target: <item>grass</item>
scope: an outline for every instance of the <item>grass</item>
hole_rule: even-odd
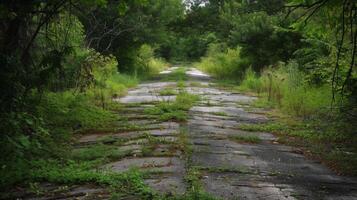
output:
[[[240,167],[239,168],[237,167],[234,168],[230,167],[213,167],[207,166],[209,167],[198,166],[194,166],[192,167],[200,171],[205,171],[213,173],[221,173],[228,172],[237,173],[246,174],[250,174],[255,173],[251,171],[251,170]]]
[[[149,156],[170,156],[173,154],[169,152],[163,152],[165,153],[159,152],[155,152],[155,148],[156,149],[162,144],[168,144],[173,145],[173,142],[165,140],[164,138],[157,137],[153,136],[149,133],[145,133],[144,136],[145,139],[147,139],[147,143],[143,144],[141,150],[142,156],[146,157]]]
[[[159,91],[159,95],[162,96],[168,96],[177,95],[178,93],[177,91],[171,88],[166,88],[164,89]]]
[[[171,73],[167,74],[164,78],[165,81],[186,81],[188,78],[186,74],[186,71],[187,69],[183,67],[180,67],[178,68]]]
[[[183,128],[181,128],[178,137],[177,144],[177,148],[181,150],[186,156],[191,155],[193,150],[188,137],[188,130]]]
[[[143,199],[150,199],[148,198],[154,194],[149,187],[144,183],[143,178],[143,174],[138,171],[134,169],[129,170],[128,172],[120,173],[104,170],[92,170],[93,166],[92,162],[81,162],[67,161],[65,164],[55,160],[39,160],[37,161],[33,161],[33,167],[31,173],[31,180],[36,181],[48,181],[52,183],[65,184],[97,183],[99,185],[105,186],[109,186],[111,192],[113,196],[118,194],[127,195],[134,195],[140,197]]]
[[[242,58],[240,55],[240,48],[231,49],[227,49],[227,51],[222,51],[222,46],[219,44],[210,44],[209,48],[205,57],[201,58],[200,62],[195,64],[197,68],[209,74],[218,79],[226,79],[235,80],[241,78],[245,69],[249,66],[249,64],[246,59]]]
[[[216,200],[218,199],[212,196],[212,195],[205,192],[203,186],[201,182],[202,175],[201,171],[194,167],[190,167],[192,168],[189,168],[185,177],[185,180],[188,184],[188,190],[184,196],[183,195],[182,199],[193,200]]]
[[[75,160],[90,161],[99,159],[108,160],[117,160],[124,157],[129,153],[127,152],[123,152],[118,150],[116,146],[112,146],[101,144],[97,144],[92,146],[76,149],[74,149],[71,154],[71,158]]]
[[[261,142],[262,141],[258,136],[252,135],[248,135],[244,136],[240,135],[234,135],[236,136],[231,136],[230,139],[235,141],[238,142],[243,143],[247,143],[256,144]]]
[[[179,90],[183,90],[186,86],[185,82],[183,81],[178,81],[177,84],[177,88],[178,86]]]
[[[203,85],[199,82],[190,82],[190,84],[188,84],[192,87],[203,87]]]
[[[219,116],[228,116],[228,114],[224,112],[213,112],[212,114]]]
[[[187,121],[188,116],[187,115],[188,110],[193,106],[195,102],[199,100],[199,97],[196,95],[190,94],[186,92],[181,92],[176,96],[176,100],[172,102],[161,102],[155,105],[156,106],[151,108],[147,108],[143,111],[147,114],[157,116],[157,119],[163,121],[178,121],[180,122]]]

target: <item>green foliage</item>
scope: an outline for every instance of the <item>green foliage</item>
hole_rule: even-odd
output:
[[[180,82],[177,84],[182,84],[183,82],[183,81],[187,80],[186,69],[187,68],[181,67],[180,67],[176,69],[171,73],[164,77],[164,80],[169,81],[175,81]]]
[[[240,48],[224,50],[223,44],[211,44],[206,57],[202,58],[200,63],[197,63],[197,67],[202,70],[210,74],[219,79],[225,79],[240,80],[243,75],[244,70],[249,66],[246,60],[242,59],[240,55]]]
[[[240,135],[235,135],[230,137],[231,139],[237,142],[250,143],[254,144],[262,142],[261,141],[261,140],[258,136],[254,135],[248,135],[244,136]]]
[[[109,126],[117,117],[115,115],[108,111],[96,106],[91,98],[86,95],[82,94],[76,94],[72,92],[68,91],[61,93],[46,93],[38,107],[38,111],[40,116],[42,116],[46,123],[50,125],[52,129],[53,128],[67,127],[75,130],[82,129],[91,129]],[[71,129],[67,130],[70,131]]]
[[[70,156],[72,159],[77,160],[90,161],[100,159],[105,161],[106,159],[111,160],[119,159],[125,156],[126,152],[119,151],[117,147],[100,144],[99,144],[88,147],[81,148],[75,149],[73,150]]]
[[[176,96],[176,100],[172,102],[160,102],[155,105],[155,107],[145,109],[146,114],[155,115],[161,120],[164,121],[174,120],[175,121],[186,121],[188,116],[187,115],[188,110],[193,106],[195,102],[199,100],[199,97],[196,95],[190,94],[186,92],[181,92]]]
[[[7,130],[14,135],[8,136],[1,143],[1,148],[3,152],[9,152],[1,158],[2,167],[1,172],[2,176],[1,186],[8,186],[27,177],[28,173],[30,160],[39,157],[45,158],[49,156],[66,156],[68,147],[66,144],[70,138],[72,132],[78,131],[82,131],[90,129],[96,129],[111,126],[113,121],[118,118],[114,114],[95,105],[93,99],[83,94],[77,94],[70,91],[57,93],[50,92],[43,94],[40,101],[32,111],[32,114],[24,113],[22,114],[18,113],[12,117],[5,119],[1,130]],[[32,98],[37,99],[37,95],[35,92]]]
[[[84,9],[86,12],[82,14],[80,19],[85,26],[88,33],[88,38],[90,46],[101,52],[108,52],[114,55],[119,62],[119,68],[121,72],[131,73],[139,75],[145,75],[145,73],[141,73],[136,65],[138,60],[138,52],[143,50],[142,45],[149,45],[156,49],[155,55],[165,57],[166,52],[161,50],[161,47],[173,40],[169,37],[174,35],[172,31],[168,26],[172,23],[182,18],[184,14],[184,7],[181,0],[172,0],[168,1],[164,0],[125,0],[119,2],[113,1],[109,1],[107,6],[96,9],[88,8]],[[161,65],[160,60],[156,60],[160,64],[154,63],[151,65]]]
[[[219,116],[228,116],[228,114],[224,112],[215,112],[212,114]]]
[[[177,92],[177,91],[171,88],[166,88],[164,89],[159,91],[159,95],[162,96],[170,96],[179,94]]]
[[[181,90],[183,90],[184,87],[186,87],[186,85],[184,81],[180,81],[178,82],[177,83],[177,87]]]
[[[158,74],[159,72],[164,70],[168,65],[168,64],[161,59],[155,58],[154,53],[154,49],[150,46],[146,44],[143,44],[139,49],[135,58],[134,59],[134,76],[136,77],[137,75],[142,76],[149,76],[154,74]]]
[[[263,72],[262,73],[261,77],[257,77],[250,69],[247,70],[246,75],[240,87],[241,89],[256,92],[261,94],[265,100],[278,107],[290,114],[306,118],[309,118],[316,115],[329,112],[328,110],[331,103],[332,94],[330,88],[327,86],[314,86],[304,81],[305,74],[299,70],[297,65],[295,62],[291,62],[287,65],[283,64],[278,68],[274,69],[268,69]]]
[[[182,198],[185,199],[190,199],[188,200],[194,199],[211,200],[215,200],[216,198],[205,192],[203,188],[202,184],[200,180],[202,177],[201,171],[194,167],[191,167],[188,171],[186,177],[185,175],[185,180],[188,184],[189,186],[187,194]]]
[[[252,90],[258,92],[256,93],[260,93],[260,89],[262,86],[261,78],[260,80],[257,75],[252,69],[253,68],[248,68],[245,72],[244,78],[241,83],[239,88],[242,90]]]
[[[301,34],[288,28],[287,24],[282,22],[285,16],[278,13],[274,15],[269,15],[269,9],[260,10],[253,7],[264,4],[262,0],[255,4],[241,3],[234,3],[226,4],[225,7],[221,13],[223,20],[230,24],[231,30],[228,39],[224,40],[225,41],[232,46],[241,46],[241,57],[245,59],[248,64],[252,66],[255,71],[259,72],[263,67],[276,64],[279,61],[286,61],[291,58],[295,50],[301,46]],[[235,10],[248,10],[246,13],[236,14]],[[265,5],[261,7],[273,6],[269,1],[269,5]],[[254,12],[250,12],[250,10],[255,10]]]
[[[89,162],[79,162],[69,161],[64,164],[54,160],[40,160],[32,162],[33,169],[30,174],[32,179],[36,181],[49,181],[55,183],[79,183],[94,182],[100,185],[109,186],[112,190],[113,193],[120,193],[122,194],[139,196],[144,199],[152,195],[152,191],[146,185],[143,180],[143,175],[136,170],[130,170],[124,173],[117,173],[109,171],[103,170],[94,171],[90,168],[94,166]]]
[[[22,88],[26,88],[25,93],[15,94],[14,99],[6,99],[17,108],[13,110],[3,107],[1,116],[2,122],[0,130],[6,134],[1,135],[1,151],[7,154],[0,159],[2,167],[0,171],[2,177],[1,187],[5,189],[28,178],[31,160],[42,158],[55,157],[59,158],[68,156],[68,144],[73,132],[105,128],[112,126],[112,122],[119,118],[106,108],[112,107],[112,98],[126,93],[127,88],[136,85],[137,80],[117,73],[117,60],[111,56],[104,56],[94,51],[82,47],[84,37],[81,25],[75,17],[63,14],[49,25],[48,30],[53,33],[47,38],[39,35],[34,42],[44,49],[54,49],[49,52],[43,52],[37,56],[33,55],[38,61],[40,68],[34,68],[28,79],[21,81],[15,79],[15,82],[23,84]],[[67,35],[65,32],[68,28],[72,28]],[[67,46],[71,46],[70,50],[62,50],[70,48]]]

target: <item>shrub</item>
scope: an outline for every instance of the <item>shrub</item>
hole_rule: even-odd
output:
[[[239,80],[243,77],[243,73],[245,69],[249,66],[247,60],[240,58],[240,48],[238,47],[235,49],[225,49],[225,47],[222,47],[222,44],[211,44],[208,51],[207,56],[202,58],[200,62],[196,64],[198,68],[210,74],[216,78],[221,79],[226,79]]]
[[[154,54],[154,50],[150,45],[144,44],[139,49],[137,53],[134,58],[134,76],[137,77],[137,76],[146,77],[151,75],[156,74],[165,69],[168,65],[164,60],[160,58],[156,58]]]

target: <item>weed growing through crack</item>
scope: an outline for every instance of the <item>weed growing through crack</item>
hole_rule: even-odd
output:
[[[71,154],[71,158],[75,160],[85,160],[89,161],[99,159],[99,158],[105,160],[116,160],[125,157],[127,154],[127,152],[120,151],[116,146],[100,144],[96,144],[91,146],[82,148],[74,149]]]
[[[228,114],[224,112],[213,112],[212,114],[219,116],[228,116]]]
[[[190,108],[199,100],[199,96],[195,95],[185,92],[181,92],[176,96],[176,100],[172,102],[161,102],[155,105],[155,107],[148,108],[144,110],[145,113],[151,115],[157,116],[158,119],[162,121],[177,121],[182,122],[187,121],[188,116],[187,113]]]
[[[177,85],[178,88],[181,92],[186,86],[186,85],[184,81],[178,81],[176,85]]]
[[[203,85],[199,82],[191,82],[189,85],[192,87],[202,87]]]
[[[236,135],[234,136],[230,136],[230,139],[237,142],[245,143],[249,143],[256,144],[261,142],[261,140],[258,136],[254,135],[246,135],[244,136],[240,135]]]
[[[118,173],[107,170],[92,170],[95,165],[93,165],[93,162],[84,161],[78,162],[72,161],[68,161],[64,163],[54,160],[40,160],[32,162],[33,167],[30,175],[32,180],[37,181],[48,181],[52,183],[64,184],[68,184],[95,183],[102,186],[108,186],[112,194],[114,195],[118,194],[133,195],[140,197],[142,199],[149,199],[149,197],[153,196],[153,191],[144,183],[143,178],[143,174],[137,170],[133,169],[123,173]]]
[[[186,69],[187,68],[181,67],[178,68],[171,73],[167,75],[164,79],[166,81],[183,81],[187,80]]]
[[[170,96],[177,95],[178,93],[177,91],[171,88],[166,88],[159,91],[159,93],[160,96]]]

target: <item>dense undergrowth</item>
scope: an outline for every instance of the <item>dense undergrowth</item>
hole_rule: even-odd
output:
[[[70,142],[74,134],[78,132],[82,132],[113,128],[113,123],[119,120],[118,115],[112,111],[120,109],[120,104],[113,102],[113,99],[125,95],[128,89],[137,85],[140,79],[156,74],[168,65],[159,59],[153,58],[152,50],[148,45],[144,45],[144,49],[150,53],[144,57],[137,58],[143,63],[137,74],[129,74],[119,73],[117,69],[118,64],[116,59],[112,56],[104,56],[92,50],[80,49],[86,57],[84,60],[80,61],[79,65],[86,65],[88,71],[79,71],[78,78],[73,81],[73,85],[64,87],[60,89],[50,89],[58,83],[54,83],[44,90],[34,89],[30,91],[25,100],[21,102],[22,112],[14,112],[4,113],[0,116],[2,121],[0,128],[5,134],[1,136],[0,148],[4,155],[0,158],[1,163],[0,176],[2,177],[0,183],[1,189],[5,191],[10,188],[15,184],[26,182],[30,182],[37,179],[33,174],[39,174],[32,169],[38,169],[37,163],[40,161],[43,163],[55,159],[66,160],[70,149]],[[95,179],[100,176],[97,174],[90,174],[89,179]],[[67,77],[67,82],[72,83],[71,77]],[[140,50],[139,54],[142,55],[144,50]],[[48,175],[48,181],[53,180]],[[75,171],[72,173],[77,176]],[[140,74],[146,74],[142,77]],[[56,164],[52,163],[52,167]],[[45,170],[42,166],[41,170]]]
[[[212,44],[209,48],[205,57],[201,58],[201,61],[195,64],[197,68],[206,72],[218,79],[226,79],[237,80],[243,76],[247,65],[248,65],[247,61],[241,58],[240,53],[241,49],[238,47],[234,49],[228,48],[224,46],[226,45],[220,44]]]
[[[37,159],[56,158],[54,157],[62,158],[67,152],[69,148],[68,141],[70,141],[73,133],[102,129],[113,127],[113,122],[119,120],[117,115],[112,112],[119,108],[117,103],[113,103],[113,98],[121,96],[126,94],[127,89],[134,86],[138,83],[138,79],[128,75],[120,74],[116,72],[116,63],[111,63],[111,65],[105,66],[94,73],[94,83],[82,92],[71,89],[66,91],[54,92],[49,91],[39,94],[35,91],[28,100],[29,108],[26,112],[20,113],[11,113],[2,119],[1,130],[7,130],[13,134],[12,137],[5,137],[1,142],[1,148],[4,155],[1,159],[2,166],[1,173],[1,188],[5,189],[16,183],[31,178],[29,175],[29,169],[36,169],[34,163]]]

